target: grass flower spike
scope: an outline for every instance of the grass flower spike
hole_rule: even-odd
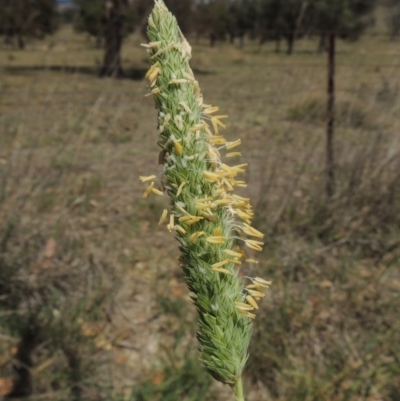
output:
[[[258,307],[257,302],[264,296],[263,289],[269,286],[270,282],[259,278],[251,278],[247,288],[238,274],[238,267],[243,262],[256,263],[236,243],[261,252],[263,234],[250,226],[253,213],[249,200],[233,193],[235,187],[244,187],[245,183],[236,177],[245,171],[246,164],[229,166],[221,162],[221,154],[240,146],[240,139],[228,143],[220,133],[225,127],[225,115],[216,115],[218,108],[205,104],[198,84],[189,65],[191,48],[179,29],[175,18],[168,10],[162,0],[156,0],[148,25],[149,44],[144,45],[150,56],[151,66],[146,76],[158,110],[158,126],[160,151],[159,162],[164,165],[159,184],[155,175],[139,178],[147,185],[143,197],[147,198],[153,194],[167,193],[171,200],[171,212],[163,211],[159,225],[169,220],[168,231],[174,231],[180,245],[181,254],[180,261],[186,282],[199,315],[199,327],[197,335],[202,362],[209,373],[216,379],[232,387],[238,400],[244,400],[241,375],[248,356],[247,351],[251,334],[254,312]],[[227,152],[226,157],[237,157],[240,152]]]

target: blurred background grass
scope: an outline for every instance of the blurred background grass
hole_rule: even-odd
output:
[[[66,25],[45,40],[30,40],[23,51],[4,45],[0,52],[0,394],[28,395],[34,400],[229,400],[231,391],[210,380],[199,364],[195,341],[196,317],[176,261],[178,250],[174,239],[157,224],[161,212],[168,204],[168,199],[141,200],[143,188],[137,176],[158,173],[156,119],[153,100],[146,96],[144,74],[148,66],[147,54],[138,46],[143,40],[137,32],[125,40],[121,59],[127,77],[117,80],[97,78],[104,52],[91,40]],[[396,401],[400,400],[400,278],[399,269],[400,237],[399,44],[385,36],[368,34],[356,42],[337,42],[337,112],[335,140],[337,186],[334,198],[325,197],[325,152],[326,55],[315,53],[317,39],[307,37],[297,40],[294,55],[276,54],[274,42],[261,45],[247,38],[243,49],[220,41],[212,48],[206,39],[189,38],[193,46],[193,67],[207,103],[215,104],[230,117],[226,136],[229,140],[242,139],[242,160],[249,163],[246,194],[250,195],[255,209],[256,227],[266,233],[266,245],[258,266],[243,266],[243,275],[257,275],[274,280],[256,320],[245,379],[248,400],[335,401],[343,400]]]

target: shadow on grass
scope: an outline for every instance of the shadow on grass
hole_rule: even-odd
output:
[[[21,66],[13,66],[9,65],[7,66],[0,67],[6,73],[12,75],[28,75],[31,73],[39,71],[48,71],[65,73],[74,74],[85,74],[100,77],[100,67],[76,66],[50,65],[50,66],[41,65]],[[124,75],[117,79],[139,80],[143,80],[148,69],[144,68],[124,68]],[[194,68],[193,70],[195,74],[204,75],[208,75],[215,73],[211,71],[201,70]]]

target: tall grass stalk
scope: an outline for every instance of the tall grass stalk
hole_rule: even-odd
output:
[[[143,45],[150,55],[151,66],[146,76],[158,110],[158,125],[160,152],[159,161],[163,166],[163,172],[158,176],[140,177],[142,181],[149,183],[143,195],[147,199],[151,194],[162,195],[167,194],[171,200],[171,211],[164,210],[159,225],[169,222],[167,226],[170,232],[174,231],[179,242],[181,252],[180,263],[194,303],[199,315],[199,329],[197,335],[202,362],[209,373],[216,379],[231,386],[238,400],[244,400],[241,375],[248,356],[248,347],[257,303],[264,295],[263,290],[271,283],[258,277],[250,278],[246,288],[239,276],[238,266],[245,262],[257,264],[236,244],[241,244],[250,249],[261,251],[263,234],[250,226],[253,214],[249,199],[234,194],[235,188],[247,185],[236,177],[245,171],[246,164],[230,166],[222,162],[221,158],[237,158],[241,153],[231,150],[240,145],[240,140],[227,142],[219,131],[225,127],[224,120],[227,115],[217,115],[218,107],[205,104],[198,84],[189,65],[191,48],[178,27],[176,19],[168,10],[162,0],[157,0],[148,21],[148,36],[150,43]]]

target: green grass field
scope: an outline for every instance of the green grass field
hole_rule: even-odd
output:
[[[65,27],[53,37],[29,44],[24,52],[0,47],[0,270],[0,334],[0,386],[10,376],[14,347],[29,318],[40,339],[32,354],[33,395],[38,400],[230,400],[230,389],[210,381],[201,369],[196,350],[196,316],[178,267],[178,245],[157,222],[169,200],[160,197],[142,201],[143,188],[138,175],[159,174],[155,107],[143,77],[149,64],[139,36],[128,37],[122,53],[126,80],[99,79],[97,75],[103,53],[88,39]],[[266,233],[265,248],[258,266],[243,266],[243,275],[257,275],[274,280],[257,316],[245,381],[249,401],[396,401],[400,399],[400,117],[400,44],[385,37],[368,35],[355,43],[337,43],[335,156],[336,160],[336,193],[330,200],[325,195],[325,153],[326,55],[316,54],[317,40],[298,40],[294,55],[275,54],[273,42],[260,47],[249,40],[242,51],[224,42],[211,49],[205,41],[189,40],[193,46],[193,68],[207,103],[217,104],[228,117],[227,140],[243,139],[241,162],[249,163],[246,179],[256,216],[254,226]]]

